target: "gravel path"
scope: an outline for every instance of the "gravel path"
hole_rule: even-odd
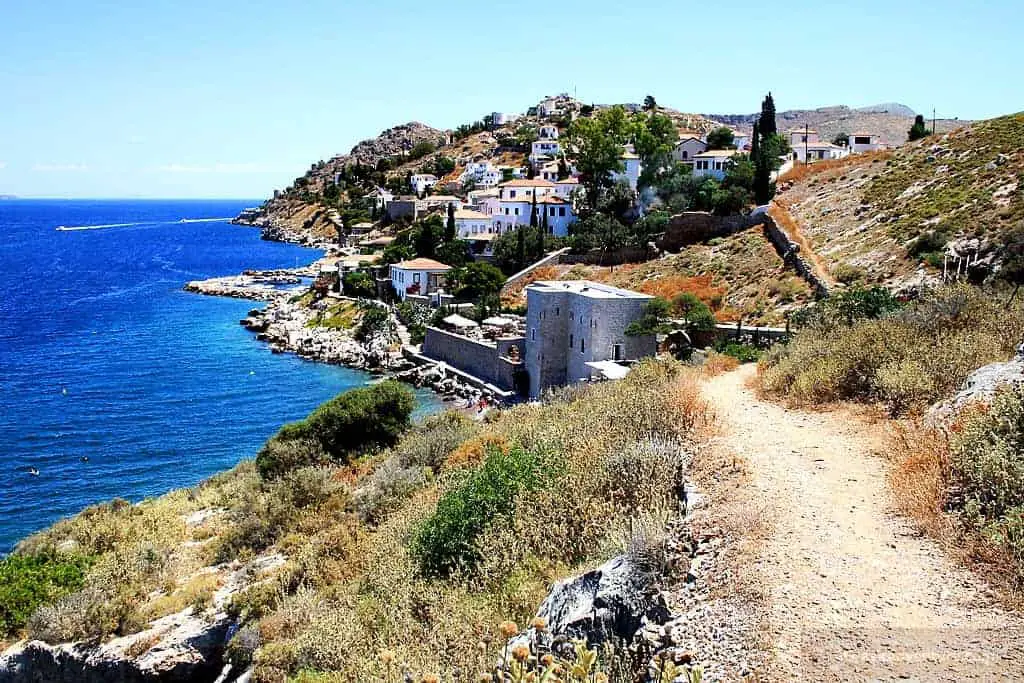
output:
[[[762,508],[771,532],[753,566],[746,568],[760,585],[766,600],[768,639],[772,644],[770,671],[782,680],[1024,680],[1024,622],[1018,614],[1000,608],[982,582],[969,572],[952,564],[935,544],[919,535],[893,512],[886,478],[886,463],[879,453],[884,443],[884,427],[867,423],[845,410],[826,413],[795,411],[759,399],[746,385],[754,378],[754,366],[746,366],[706,381],[704,389],[720,420],[723,441],[750,464],[754,504]]]

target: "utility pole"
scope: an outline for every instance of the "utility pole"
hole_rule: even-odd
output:
[[[933,124],[932,135],[936,135],[936,110],[933,106]]]
[[[809,165],[810,161],[809,156],[809,150],[808,152],[809,144],[808,140],[809,138],[809,124],[805,122],[805,133],[804,137],[805,149],[805,165]]]

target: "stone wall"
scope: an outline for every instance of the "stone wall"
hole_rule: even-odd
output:
[[[427,327],[421,353],[430,359],[444,362],[464,372],[505,390],[513,390],[515,386],[515,375],[521,364],[508,361],[506,357],[511,346],[517,346],[522,355],[525,339],[517,337],[501,338],[494,344],[473,339],[433,327]]]
[[[524,280],[530,273],[539,268],[560,263],[560,258],[569,252],[568,247],[555,251],[545,257],[507,278],[503,286],[503,291]]]
[[[705,212],[684,212],[671,217],[664,234],[656,242],[656,246],[663,251],[677,252],[685,246],[717,237],[723,237],[754,226],[762,220],[762,216],[756,212],[748,216],[741,215],[724,217]]]
[[[765,213],[762,217],[764,234],[773,245],[786,264],[808,282],[818,297],[827,297],[829,293],[828,285],[817,273],[812,264],[802,257],[799,252],[800,247],[772,217]]]
[[[612,266],[627,263],[636,263],[648,261],[658,255],[647,248],[633,247],[625,247],[614,251],[608,252],[597,250],[582,254],[563,253],[559,258],[558,264],[578,264]]]

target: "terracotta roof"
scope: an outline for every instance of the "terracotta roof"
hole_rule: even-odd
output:
[[[731,157],[739,153],[738,150],[732,149],[726,150],[710,150],[694,155],[693,158],[702,157]]]
[[[555,185],[549,181],[542,179],[537,178],[533,179],[516,179],[499,184],[499,187],[552,187]]]
[[[490,216],[477,211],[466,209],[462,209],[455,211],[454,216],[456,220],[462,219],[469,220],[489,220]]]
[[[555,181],[556,184],[578,184],[580,180],[576,177],[570,177],[563,179]]]
[[[399,268],[407,270],[420,270],[443,271],[451,270],[450,266],[428,258],[417,258],[393,264],[393,266]]]

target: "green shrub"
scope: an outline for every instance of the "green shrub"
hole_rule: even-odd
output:
[[[719,353],[736,359],[743,363],[754,362],[758,361],[762,357],[762,352],[754,346],[734,341],[720,340],[714,346],[715,350]]]
[[[844,262],[837,265],[831,269],[833,277],[839,282],[845,284],[850,284],[862,280],[865,275],[864,269]]]
[[[968,284],[957,284],[929,291],[919,300],[899,310],[879,313],[889,308],[891,298],[871,295],[819,310],[807,327],[797,332],[788,346],[776,346],[765,359],[761,380],[765,388],[805,403],[824,403],[846,399],[885,403],[894,415],[917,411],[957,391],[969,374],[985,364],[1009,359],[1024,330],[1024,311],[1019,303],[1009,308]]]
[[[494,519],[511,515],[515,508],[515,499],[519,492],[537,490],[545,484],[551,473],[542,456],[517,447],[506,454],[497,449],[491,450],[480,467],[441,498],[434,513],[417,530],[411,544],[411,550],[423,575],[430,577],[447,577],[457,572],[472,572],[481,559],[476,541]]]
[[[951,508],[962,513],[964,521],[1011,555],[1020,573],[1024,573],[1024,388],[1006,386],[997,393],[989,409],[968,414],[960,430],[953,434],[950,445],[950,465],[951,491],[955,492],[948,501]]]
[[[86,557],[63,555],[52,552],[45,552],[40,554],[28,555],[15,554],[0,560],[0,635],[6,636],[25,626],[29,617],[41,604],[52,601],[81,587],[90,559]]]
[[[321,463],[328,458],[346,464],[352,457],[395,444],[399,437],[410,425],[410,417],[415,404],[411,390],[391,379],[373,386],[350,390],[321,405],[304,421],[287,425],[268,441],[257,455],[257,465],[263,478],[278,476],[291,468]]]

